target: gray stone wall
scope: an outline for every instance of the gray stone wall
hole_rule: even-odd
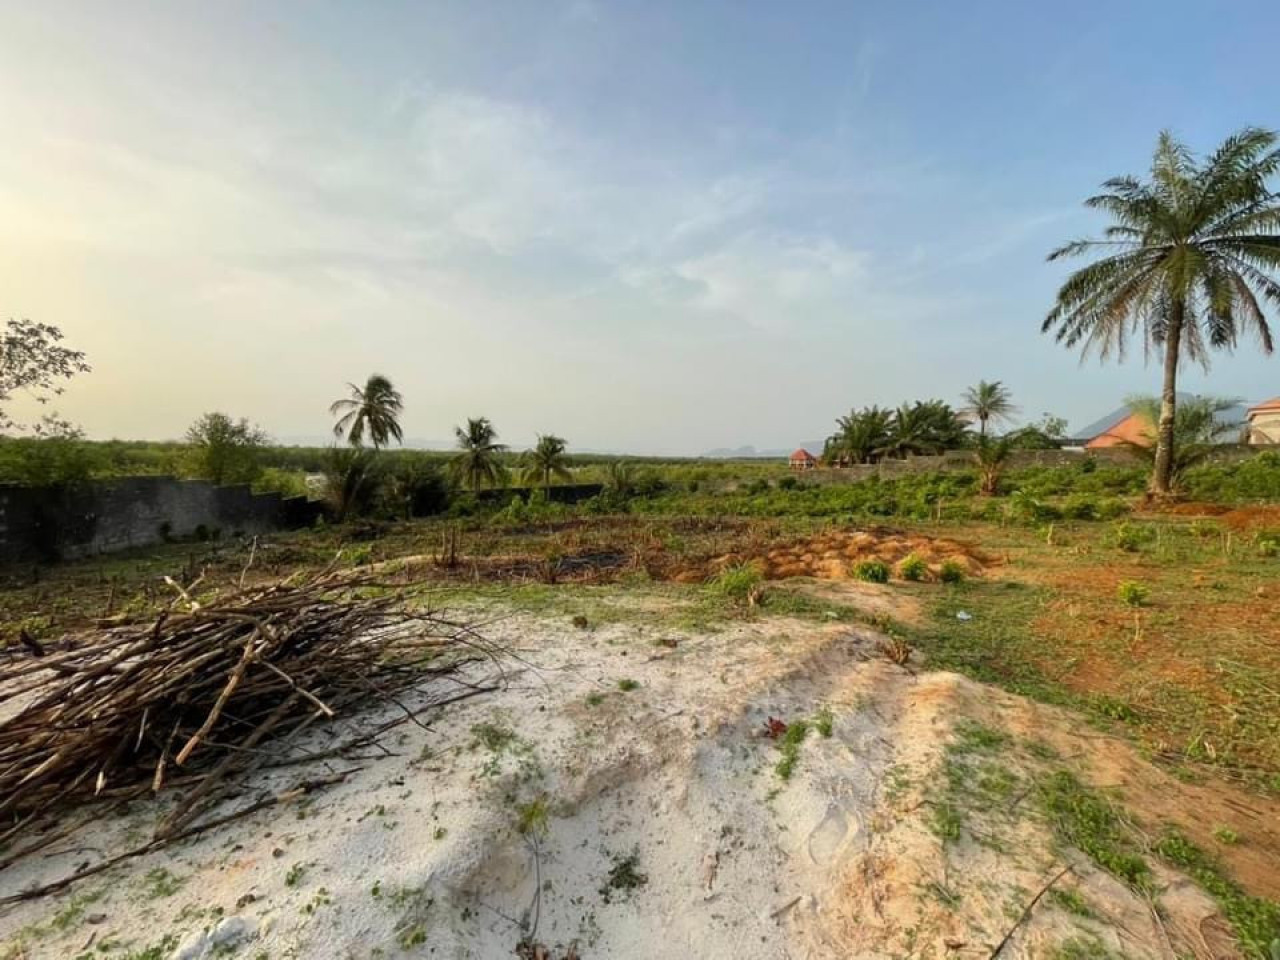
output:
[[[974,453],[970,450],[958,450],[935,456],[921,456],[872,464],[859,464],[841,468],[821,468],[795,473],[807,482],[822,484],[841,484],[876,477],[886,478],[911,474],[956,469],[973,469]],[[1106,466],[1141,466],[1141,462],[1125,449],[1105,448],[1086,452],[1074,449],[1034,450],[1018,450],[1011,455],[1010,469],[1036,466],[1064,466],[1077,465],[1090,458]],[[1256,455],[1267,448],[1242,445],[1222,445],[1209,455],[1208,463],[1233,463]]]
[[[183,538],[203,533],[211,537],[255,534],[313,523],[321,508],[301,498],[286,499],[275,493],[254,494],[248,486],[218,487],[203,481],[189,481],[166,477],[132,477],[92,483],[68,489],[46,489],[0,486],[0,562],[69,559],[158,543],[170,538]]]

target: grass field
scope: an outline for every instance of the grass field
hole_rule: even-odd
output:
[[[1044,700],[1080,706],[1092,717],[1125,725],[1159,760],[1178,764],[1191,775],[1204,768],[1262,790],[1280,791],[1280,623],[1280,559],[1276,555],[1277,510],[1261,507],[1193,517],[1181,514],[1129,515],[1110,521],[989,522],[888,521],[888,525],[801,516],[761,518],[629,514],[595,516],[553,510],[546,519],[514,519],[508,515],[330,527],[242,542],[173,544],[76,563],[9,570],[0,605],[10,644],[22,629],[41,642],[94,620],[154,610],[175,596],[164,576],[205,591],[241,576],[268,578],[323,567],[384,565],[391,576],[432,580],[436,604],[482,604],[609,620],[641,616],[706,626],[736,618],[780,615],[851,620],[870,617],[928,655],[930,662]],[[808,589],[815,582],[850,582],[881,559],[892,574],[884,603],[872,608]],[[902,580],[897,568],[908,552],[934,558],[921,583]],[[723,569],[741,567],[750,581],[769,580],[755,597],[724,582]],[[941,559],[954,554],[965,562],[959,583],[937,583]]]

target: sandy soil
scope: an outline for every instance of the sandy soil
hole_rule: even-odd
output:
[[[1010,746],[993,759],[1015,779],[1031,775],[1034,760],[1016,744],[1041,740],[1095,783],[1124,786],[1127,802],[1170,816],[1222,818],[1250,837],[1280,821],[1280,811],[1253,798],[1234,809],[1218,794],[1177,782],[1070,716],[949,674],[899,668],[877,654],[874,634],[845,626],[762,619],[703,636],[626,624],[582,631],[565,622],[513,618],[487,631],[512,646],[507,687],[489,697],[457,705],[386,744],[393,753],[332,766],[361,768],[342,785],[179,846],[132,861],[57,897],[17,905],[0,916],[0,958],[245,956],[251,958],[511,958],[524,938],[545,945],[552,958],[756,960],[791,958],[989,957],[1006,936],[1000,958],[1050,958],[1064,942],[1095,942],[1129,958],[1236,957],[1214,905],[1183,877],[1159,874],[1161,913],[1077,852],[1058,848],[1024,792],[995,807],[972,810],[958,840],[944,844],[931,828],[944,764],[958,724],[976,721],[1008,732]],[[66,847],[0,872],[5,892],[47,880],[144,839],[161,806],[152,804],[100,823]],[[779,743],[764,735],[770,716],[788,722],[816,716],[831,710],[831,736],[812,733],[802,742],[790,781],[778,777]],[[1093,916],[1078,916],[1038,892],[1052,888],[1079,893]],[[320,771],[302,768],[251,784],[244,800]]]

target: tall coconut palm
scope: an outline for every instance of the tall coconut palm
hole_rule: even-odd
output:
[[[507,446],[497,442],[497,432],[487,418],[469,418],[465,427],[454,427],[459,452],[450,462],[450,470],[456,480],[477,492],[487,483],[492,486],[498,486],[506,482],[507,472],[500,455],[507,450]]]
[[[550,487],[553,478],[569,479],[571,475],[568,466],[568,459],[566,455],[567,442],[562,438],[552,435],[539,435],[536,446],[522,455],[523,466],[522,479],[526,484],[538,483],[545,489]]]
[[[375,373],[369,377],[363,388],[349,383],[350,395],[334,402],[329,409],[331,415],[340,416],[333,428],[335,437],[345,436],[352,447],[361,446],[367,432],[375,450],[387,445],[393,437],[399,443],[402,439],[402,431],[398,421],[403,407],[402,397],[387,377]]]
[[[964,402],[961,412],[977,420],[980,426],[979,435],[985,438],[989,421],[1008,421],[1017,410],[1013,403],[1010,391],[999,381],[989,382],[980,380],[977,385],[966,389],[963,396]]]
[[[1051,252],[1049,260],[1093,254],[1099,259],[1071,275],[1059,290],[1056,303],[1042,324],[1042,332],[1052,331],[1059,342],[1107,357],[1113,352],[1122,358],[1131,340],[1138,337],[1147,351],[1155,349],[1163,353],[1163,381],[1150,493],[1158,498],[1171,494],[1174,463],[1177,371],[1180,360],[1191,359],[1207,367],[1211,349],[1234,349],[1241,331],[1253,331],[1265,353],[1273,352],[1272,336],[1259,299],[1280,304],[1280,284],[1273,275],[1280,266],[1280,197],[1267,185],[1280,166],[1276,134],[1269,131],[1249,127],[1228,138],[1214,153],[1201,161],[1166,131],[1159,136],[1148,181],[1125,175],[1105,182],[1102,193],[1087,200],[1085,205],[1105,212],[1113,220],[1099,239],[1081,239]]]

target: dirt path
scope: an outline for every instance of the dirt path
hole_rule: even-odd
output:
[[[625,624],[581,631],[561,622],[511,619],[494,627],[518,654],[506,691],[452,709],[427,730],[407,726],[392,755],[361,760],[361,773],[314,799],[121,867],[59,898],[21,905],[0,916],[0,958],[212,956],[234,947],[250,958],[509,957],[526,936],[547,946],[549,957],[739,960],[910,957],[1089,957],[1236,957],[1214,903],[1187,880],[1156,866],[1149,900],[1058,841],[1037,806],[1037,786],[1052,768],[1070,769],[1101,784],[1112,777],[1136,810],[1186,822],[1230,817],[1244,836],[1260,837],[1280,819],[1276,806],[1175,782],[1137,758],[1132,749],[1062,714],[949,674],[905,670],[880,657],[870,631],[764,619],[705,636]],[[18,865],[3,874],[7,890],[52,877],[140,839],[157,814],[154,806],[103,824],[61,854]],[[1260,856],[1241,846],[1236,860],[1262,886],[1276,882]],[[792,726],[791,736],[767,737],[770,717]],[[254,786],[278,788],[291,781],[283,777]]]

